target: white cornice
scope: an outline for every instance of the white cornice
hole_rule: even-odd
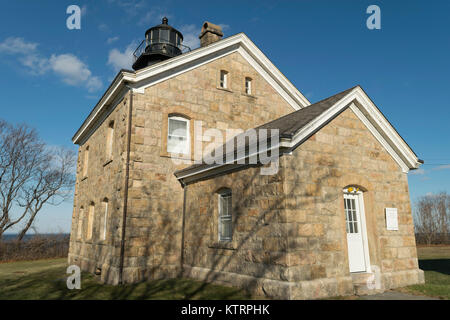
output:
[[[234,52],[239,52],[261,75],[281,96],[295,111],[311,104],[254,44],[243,32],[235,35],[217,42],[205,47],[197,49],[149,67],[133,72],[121,71],[81,127],[77,131],[72,140],[74,143],[79,144],[81,140],[86,140],[83,136],[88,133],[92,133],[92,128],[97,126],[96,122],[100,119],[106,105],[110,105],[115,96],[128,84],[136,93],[144,93],[145,88],[151,86],[215,60]]]

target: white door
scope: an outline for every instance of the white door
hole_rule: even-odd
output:
[[[350,272],[365,272],[366,270],[365,256],[363,240],[360,205],[359,201],[358,194],[354,194],[344,193],[344,202],[346,221],[347,240]]]

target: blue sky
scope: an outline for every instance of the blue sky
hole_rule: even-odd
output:
[[[112,0],[78,1],[48,0],[32,1],[18,0],[2,3],[0,14],[0,85],[1,90],[0,117],[12,123],[24,122],[36,128],[47,143],[76,149],[71,142],[71,138],[100,97],[120,68],[130,68],[130,56],[147,28],[160,23],[162,16],[167,15],[170,24],[183,32],[187,44],[194,48],[198,46],[198,35],[205,20],[222,25],[226,37],[243,31],[312,103],[357,84],[362,86],[375,103],[417,154],[425,163],[421,169],[409,174],[410,195],[413,201],[420,195],[442,191],[450,192],[450,103],[448,97],[450,90],[450,44],[449,1],[370,1],[360,0],[324,1],[320,0],[286,1],[172,1]],[[57,207],[48,207],[43,210],[37,223],[38,230],[42,232],[69,231],[73,204],[69,202]],[[81,30],[68,30],[66,26],[66,8],[73,3],[82,8]],[[374,3],[381,8],[381,30],[368,30],[366,8]]]

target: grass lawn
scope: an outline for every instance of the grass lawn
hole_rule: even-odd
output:
[[[250,299],[262,297],[253,297],[239,289],[205,283],[188,279],[174,279],[145,282],[121,286],[106,285],[99,283],[95,276],[87,273],[82,273],[81,290],[68,290],[66,286],[67,275],[66,270],[67,264],[65,259],[45,260],[7,263],[0,264],[0,299],[127,299],[165,299],[169,300],[178,299]],[[446,299],[450,299],[450,246],[433,246],[429,247],[418,247],[419,267],[424,270],[426,283],[422,285],[415,285],[399,289],[397,291]],[[354,299],[358,297],[341,297],[345,299]]]
[[[442,299],[450,299],[450,246],[432,246],[426,247],[418,247],[419,268],[425,271],[425,284],[421,285],[414,285],[401,289],[401,291],[415,294],[428,295],[426,296],[438,297]]]
[[[67,273],[66,275],[67,259],[54,259],[46,260],[6,263],[0,265],[0,300],[9,299],[113,299],[165,299],[169,300],[178,299],[250,299],[254,298],[241,290],[234,288],[209,284],[187,279],[175,279],[154,281],[122,286],[101,285],[93,275],[86,273],[82,273],[81,290],[69,290],[66,286]]]

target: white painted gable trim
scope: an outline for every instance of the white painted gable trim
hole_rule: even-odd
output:
[[[332,107],[304,127],[290,139],[285,138],[281,140],[280,146],[290,148],[295,148],[318,129],[326,123],[350,104],[351,109],[366,126],[369,130],[399,165],[403,172],[407,173],[411,169],[415,169],[419,167],[420,163],[418,158],[404,141],[398,134],[367,96],[363,90],[358,86],[340,100]]]
[[[282,138],[280,142],[279,148],[286,150],[289,154],[309,137],[346,108],[349,107],[364,124],[400,167],[405,174],[410,170],[418,168],[421,164],[410,148],[387,121],[375,105],[370,100],[360,86],[356,87],[329,109],[300,130],[291,138]],[[189,173],[177,175],[177,179],[181,180],[194,177],[209,171],[213,172],[230,163],[218,164],[205,168],[199,168]],[[247,155],[245,158],[251,157]]]
[[[110,101],[127,83],[134,93],[144,93],[145,88],[166,80],[232,53],[239,52],[283,98],[295,111],[311,104],[252,42],[245,34],[240,33],[212,44],[206,47],[197,49],[153,66],[148,67],[133,73],[124,71],[121,72],[110,87],[72,139],[73,143],[80,143],[81,139],[87,132],[91,133],[93,131],[87,129],[93,127],[106,105],[111,104]]]
[[[398,155],[394,150],[380,134],[371,123],[363,114],[359,109],[353,102],[350,106],[350,108],[365,125],[368,129],[375,137],[385,149],[388,152],[401,168],[403,172],[407,173],[409,171],[409,167],[405,163]]]

